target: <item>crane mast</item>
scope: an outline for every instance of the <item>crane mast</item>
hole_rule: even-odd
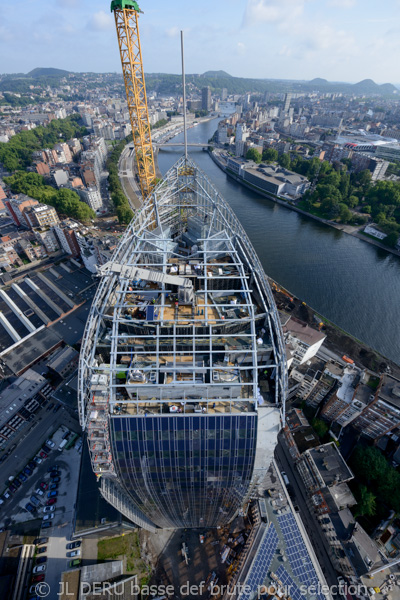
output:
[[[132,129],[139,181],[143,200],[150,194],[156,183],[156,176],[150,125],[141,50],[138,20],[138,16],[141,11],[136,1],[132,0],[114,0],[111,4],[111,10],[114,14],[125,86],[128,107]]]

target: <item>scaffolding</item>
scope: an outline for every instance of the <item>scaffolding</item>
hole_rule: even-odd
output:
[[[218,401],[229,403],[229,411],[247,406],[247,410],[255,410],[258,397],[258,378],[260,370],[275,370],[274,403],[283,407],[287,389],[285,353],[277,312],[269,285],[258,259],[246,235],[231,210],[194,163],[183,159],[170,170],[163,182],[158,185],[127,230],[112,260],[101,268],[102,278],[84,334],[80,375],[80,422],[85,426],[93,393],[89,393],[92,375],[107,376],[107,405],[111,414],[132,409],[144,403],[162,411],[162,403],[197,401],[208,410]]]

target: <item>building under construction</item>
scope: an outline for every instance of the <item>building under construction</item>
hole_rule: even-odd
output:
[[[150,195],[136,218],[127,229],[112,260],[102,267],[102,278],[89,316],[81,351],[79,391],[80,420],[87,433],[93,468],[100,481],[102,495],[129,519],[144,527],[214,527],[229,522],[257,491],[271,460],[280,426],[286,390],[285,351],[277,312],[268,282],[250,241],[230,208],[194,162],[183,157],[171,169]],[[259,384],[260,375],[265,382],[261,394]]]

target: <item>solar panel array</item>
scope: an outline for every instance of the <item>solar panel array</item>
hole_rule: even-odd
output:
[[[287,572],[283,566],[280,566],[275,573],[285,588],[286,594],[291,596],[292,600],[305,600],[305,597],[301,594],[299,589]]]
[[[263,583],[266,577],[274,555],[278,542],[278,536],[275,527],[271,523],[260,545],[257,553],[252,565],[248,576],[245,582],[246,590],[241,593],[238,600],[249,600]]]
[[[318,586],[319,580],[304,542],[298,526],[292,513],[277,517],[283,534],[286,546],[286,551],[293,573],[299,580],[303,584],[307,586]],[[325,600],[325,597],[322,593],[317,595],[318,600]]]

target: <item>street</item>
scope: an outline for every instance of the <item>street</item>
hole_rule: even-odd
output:
[[[44,407],[35,415],[35,419],[29,427],[22,432],[20,436],[13,439],[12,444],[17,444],[17,446],[7,459],[1,465],[2,482],[4,485],[10,476],[15,476],[23,469],[34,454],[38,452],[42,445],[51,435],[62,424],[77,433],[81,433],[81,429],[78,422],[77,417],[71,415],[63,406],[57,413],[49,412]]]

